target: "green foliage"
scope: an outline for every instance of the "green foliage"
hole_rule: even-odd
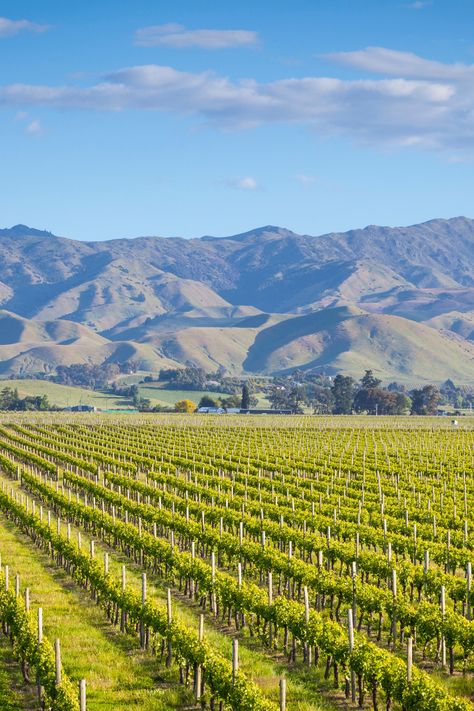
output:
[[[18,389],[14,389],[6,386],[0,393],[0,410],[8,410],[21,411],[34,410],[45,411],[53,409],[49,402],[48,397],[44,395],[27,396],[23,398],[19,397]]]
[[[199,408],[204,407],[209,407],[214,408],[218,406],[218,402],[209,396],[208,395],[204,395],[199,401],[198,406]]]
[[[37,629],[21,598],[17,598],[14,592],[6,589],[4,573],[0,571],[0,622],[8,628],[9,634],[13,642],[15,655],[23,665],[34,669],[44,690],[43,695],[43,702],[46,708],[50,707],[54,711],[79,711],[78,695],[76,688],[62,671],[61,684],[56,685],[55,653],[53,648],[49,641],[44,637],[42,643],[38,644]]]
[[[350,414],[352,410],[355,386],[355,382],[353,378],[349,376],[344,376],[339,374],[335,377],[333,385],[331,389],[334,400],[334,414]]]
[[[438,406],[440,399],[440,394],[438,388],[432,385],[427,385],[422,388],[413,390],[411,394],[412,402],[411,414],[418,415],[436,415]]]

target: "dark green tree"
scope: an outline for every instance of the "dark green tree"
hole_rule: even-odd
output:
[[[350,414],[352,410],[353,404],[355,386],[355,382],[353,378],[349,376],[345,376],[338,374],[335,378],[331,390],[334,400],[334,414]]]
[[[411,410],[411,414],[416,415],[436,415],[439,402],[440,402],[440,393],[437,387],[433,385],[427,385],[420,389],[414,389],[411,393],[412,403]]]
[[[361,382],[362,388],[368,390],[374,388],[378,388],[382,381],[374,376],[372,369],[367,369],[363,377],[360,382]]]
[[[207,395],[203,395],[205,396],[202,396],[198,404],[198,408],[205,407],[217,407],[218,405],[217,401],[213,399],[209,396]]]
[[[249,387],[247,383],[244,383],[242,389],[241,409],[248,410],[250,407],[250,391]]]

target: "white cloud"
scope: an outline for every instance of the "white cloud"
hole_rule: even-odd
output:
[[[178,49],[197,48],[211,50],[256,45],[258,41],[258,36],[256,32],[247,30],[220,30],[204,29],[190,30],[179,24],[162,24],[143,28],[135,31],[135,44],[143,47],[166,46]]]
[[[428,0],[415,0],[415,1],[408,4],[405,6],[409,9],[416,10],[420,10],[425,8],[431,5],[431,2]]]
[[[41,134],[43,130],[41,124],[39,120],[33,120],[26,126],[25,131],[28,135],[36,136]]]
[[[47,31],[51,27],[48,25],[35,23],[25,19],[19,20],[12,20],[4,17],[0,17],[0,38],[11,36],[18,34],[21,32],[26,31],[37,33],[41,33]]]
[[[97,83],[86,86],[69,85],[59,86],[16,84],[0,86],[0,106],[23,108],[37,106],[90,110],[117,111],[131,109],[165,111],[184,116],[196,117],[205,123],[226,130],[239,130],[272,123],[303,124],[325,136],[345,135],[363,143],[434,149],[447,149],[450,153],[474,149],[474,66],[462,64],[446,64],[425,59],[414,54],[381,48],[368,48],[362,51],[333,54],[331,58],[361,70],[383,75],[377,78],[343,79],[315,76],[279,80],[265,83],[250,79],[235,81],[213,72],[183,72],[168,66],[152,65],[128,67],[105,76]]]
[[[436,80],[445,80],[474,79],[474,65],[467,65],[462,63],[446,64],[438,61],[428,60],[410,52],[403,52],[382,47],[368,47],[362,50],[333,53],[326,55],[328,59],[359,69],[374,73],[407,78],[414,78]]]
[[[242,190],[248,190],[252,191],[262,189],[255,178],[251,176],[246,176],[241,178],[236,178],[226,181],[227,186],[230,187]]]
[[[298,174],[294,177],[300,184],[304,186],[308,186],[314,184],[316,181],[316,177],[311,175],[303,174]]]

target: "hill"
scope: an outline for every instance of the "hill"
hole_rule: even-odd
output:
[[[454,378],[468,383],[473,379],[472,318],[474,311],[474,220],[462,217],[447,220],[439,219],[408,227],[369,226],[363,229],[317,236],[303,235],[272,225],[225,238],[205,237],[194,239],[145,237],[88,242],[75,241],[21,225],[0,232],[0,375],[51,372],[60,363],[134,361],[148,371],[190,362],[212,371],[221,365],[231,372],[281,372],[297,366],[358,374],[370,366],[385,379],[424,380]]]

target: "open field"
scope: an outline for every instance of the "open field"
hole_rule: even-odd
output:
[[[1,417],[0,434],[0,554],[12,577],[19,572],[21,589],[31,588],[32,621],[39,604],[43,607],[47,640],[61,639],[63,671],[75,689],[80,678],[88,680],[88,711],[124,709],[128,706],[160,711],[194,709],[202,704],[240,711],[331,711],[359,707],[435,711],[474,709],[474,600],[470,569],[474,539],[474,418],[462,418],[455,429],[448,418],[248,417],[34,414]],[[12,710],[37,708],[33,686],[22,684],[5,637],[0,646],[0,692]],[[232,681],[233,640],[238,640],[239,669]],[[280,680],[286,681],[286,705],[280,699]],[[200,614],[204,623],[203,642],[198,637]],[[76,706],[52,706],[60,711],[77,711]],[[4,599],[0,594],[0,619],[4,619]]]
[[[17,388],[21,398],[30,395],[47,395],[50,403],[61,408],[77,405],[89,405],[105,410],[128,409],[133,407],[132,401],[127,398],[84,388],[63,385],[44,380],[25,379],[15,380],[0,380],[0,390],[5,387]],[[189,399],[198,404],[201,397],[207,395],[214,399],[230,397],[225,393],[218,392],[183,390],[167,390],[157,383],[147,383],[138,386],[141,397],[150,399],[152,406],[158,405],[171,408],[178,400]],[[267,400],[259,396],[259,406],[264,407],[268,406]],[[131,381],[127,384],[136,384],[130,375]]]
[[[20,380],[0,380],[0,389],[7,387],[18,389],[20,397],[39,395],[46,395],[51,404],[63,408],[76,405],[87,405],[94,406],[105,409],[126,409],[132,407],[131,401],[125,398],[91,390],[90,389],[63,385],[43,380],[34,380],[22,379]]]

